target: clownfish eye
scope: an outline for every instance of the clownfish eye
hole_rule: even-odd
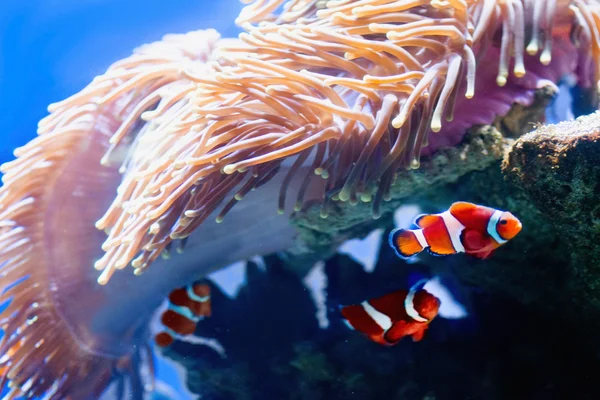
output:
[[[500,220],[500,224],[505,225],[507,224],[507,220]]]

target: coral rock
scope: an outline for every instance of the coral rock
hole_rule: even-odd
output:
[[[581,117],[576,120],[542,127],[520,138],[515,144],[504,162],[503,170],[509,179],[524,190],[532,202],[552,224],[569,251],[571,259],[567,286],[582,298],[582,307],[591,307],[600,308],[600,231],[600,112]]]

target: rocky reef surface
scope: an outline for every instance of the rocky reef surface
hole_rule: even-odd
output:
[[[513,137],[528,132],[534,124],[544,119],[544,112],[556,94],[555,86],[551,85],[537,89],[533,102],[528,108],[516,103],[505,116],[497,118],[492,125],[472,126],[459,146],[441,149],[431,157],[422,159],[419,169],[399,171],[391,190],[390,197],[383,202],[378,212],[382,217],[373,219],[373,202],[361,202],[354,204],[347,202],[333,202],[325,219],[322,215],[320,206],[305,207],[301,212],[292,215],[292,222],[300,233],[295,247],[289,251],[289,263],[312,265],[311,260],[321,259],[328,254],[333,254],[339,245],[347,239],[366,236],[373,229],[390,227],[393,212],[403,204],[411,203],[426,204],[433,198],[439,198],[439,193],[447,187],[474,172],[497,168],[513,141]]]
[[[425,262],[437,271],[451,270],[467,283],[505,294],[525,305],[530,305],[581,327],[600,348],[600,275],[600,113],[553,125],[542,125],[518,138],[511,138],[534,127],[531,120],[541,115],[534,110],[526,110],[516,105],[507,116],[498,119],[492,126],[473,127],[460,146],[444,150],[424,162],[419,170],[402,172],[395,184],[391,201],[384,203],[384,217],[377,220],[370,218],[370,204],[338,204],[337,212],[325,220],[318,217],[317,210],[309,210],[303,215],[296,215],[296,224],[302,232],[301,240],[321,249],[341,238],[363,236],[376,227],[390,228],[391,218],[385,216],[403,204],[418,204],[425,212],[439,212],[455,201],[468,201],[514,212],[525,226],[517,240],[511,241],[487,260],[483,261],[462,255],[451,257],[422,256]],[[547,104],[552,93],[541,89],[536,96],[539,108]]]
[[[187,385],[191,391],[211,400],[290,399],[298,400],[361,399],[436,400],[483,399],[569,399],[594,399],[600,397],[600,388],[595,384],[600,368],[594,355],[590,354],[578,330],[557,323],[557,319],[507,296],[492,295],[485,290],[473,290],[469,298],[470,317],[459,320],[445,320],[439,317],[432,322],[424,340],[418,343],[406,340],[391,348],[373,343],[341,323],[337,306],[356,302],[405,285],[408,272],[432,273],[425,264],[407,264],[396,258],[389,248],[383,246],[375,270],[370,273],[348,256],[337,255],[328,260],[322,269],[327,281],[326,302],[318,307],[301,279],[275,257],[267,260],[264,272],[249,262],[246,283],[234,300],[213,287],[213,303],[218,313],[199,324],[196,335],[209,338],[217,338],[226,350],[225,359],[208,347],[180,342],[175,343],[164,353],[187,369]],[[322,328],[315,314],[327,317],[328,325]]]
[[[473,127],[460,146],[442,151],[423,161],[419,169],[400,173],[388,201],[382,203],[380,219],[372,219],[372,204],[336,202],[325,220],[316,204],[293,216],[293,221],[300,233],[296,247],[284,255],[267,257],[265,271],[249,261],[246,283],[234,300],[214,288],[214,316],[200,323],[196,335],[218,339],[226,350],[226,359],[207,347],[177,341],[164,354],[185,366],[188,372],[187,383],[191,391],[211,399],[366,399],[376,398],[432,400],[459,399],[600,399],[600,388],[595,382],[600,373],[600,167],[600,113],[553,125],[533,126],[554,94],[541,88],[531,109],[514,106],[510,113],[489,126]],[[420,256],[416,264],[398,259],[383,240],[374,272],[367,272],[352,258],[335,252],[339,245],[349,238],[364,237],[375,229],[382,229],[385,236],[393,226],[392,212],[403,204],[418,204],[423,211],[438,212],[459,199],[512,211],[524,223],[523,231],[486,261],[460,255],[449,257]],[[406,286],[415,272],[423,276],[448,275],[455,277],[470,315],[460,320],[435,319],[422,342],[403,341],[391,349],[374,344],[340,323],[338,305],[355,303]],[[327,260],[319,267],[327,285],[320,305],[302,279],[317,260]]]
[[[575,318],[592,320],[594,328],[594,335],[598,334],[600,326],[600,111],[590,115],[580,117],[575,120],[552,125],[542,126],[519,139],[508,154],[503,163],[503,172],[515,186],[519,187],[526,195],[528,200],[539,210],[542,218],[550,223],[557,237],[555,247],[561,249],[566,260],[563,278],[560,283],[563,294],[567,292],[573,303],[572,310]]]

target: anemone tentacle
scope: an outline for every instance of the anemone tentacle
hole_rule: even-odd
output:
[[[51,398],[89,398],[103,391],[118,371],[129,371],[133,387],[139,388],[138,360],[131,340],[137,327],[128,320],[115,330],[126,346],[109,353],[99,350],[103,337],[93,331],[80,306],[75,316],[64,310],[67,303],[89,288],[87,303],[102,304],[99,320],[114,312],[120,297],[106,307],[106,286],[92,285],[96,272],[87,268],[96,258],[100,284],[106,284],[115,272],[131,264],[139,275],[175,240],[184,240],[212,215],[219,221],[252,190],[281,183],[276,210],[283,214],[290,186],[299,186],[294,210],[298,211],[322,191],[315,182],[324,184],[321,215],[326,217],[333,201],[372,202],[375,217],[382,201],[388,200],[396,172],[402,168],[418,168],[422,152],[434,152],[433,142],[449,135],[447,128],[469,98],[476,96],[476,82],[488,76],[479,66],[488,54],[499,63],[492,79],[506,90],[518,78],[527,91],[542,82],[527,69],[533,59],[545,66],[567,36],[580,48],[573,62],[583,85],[597,84],[600,74],[600,5],[594,0],[408,0],[244,0],[247,4],[237,21],[247,31],[237,40],[219,40],[214,30],[167,36],[163,41],[139,48],[134,55],[113,65],[81,92],[49,108],[51,115],[41,122],[38,137],[14,153],[18,158],[2,167],[4,185],[0,191],[0,284],[5,288],[0,300],[8,303],[1,326],[6,334],[0,342],[0,389],[10,385],[9,398],[45,395]],[[514,88],[492,102],[507,104],[517,101]],[[252,244],[234,256],[255,250]]]
[[[118,168],[108,165],[118,161],[131,145],[138,127],[137,120],[140,114],[155,107],[162,93],[178,83],[182,66],[194,62],[204,62],[218,36],[214,31],[166,36],[163,41],[141,47],[130,57],[116,63],[79,93],[49,107],[50,115],[40,122],[36,139],[15,151],[16,160],[2,164],[3,186],[0,190],[0,285],[4,288],[0,301],[9,306],[2,312],[1,328],[5,332],[0,342],[0,367],[1,377],[0,390],[8,386],[12,390],[3,398],[11,399],[21,396],[29,398],[45,395],[49,398],[98,398],[112,379],[112,375],[120,365],[131,362],[132,354],[104,354],[95,350],[94,340],[79,331],[79,327],[71,326],[58,307],[59,288],[65,290],[61,282],[63,274],[56,275],[48,249],[56,243],[53,238],[60,226],[49,226],[52,220],[46,217],[62,194],[57,188],[67,172],[84,176],[89,185],[75,179],[74,196],[89,197],[81,206],[94,210],[96,196],[109,188],[110,179],[119,180]],[[87,276],[88,265],[70,265],[65,272],[63,264],[61,274],[70,273],[69,284],[75,285]],[[84,155],[91,165],[90,171],[69,171],[73,159]],[[75,229],[79,221],[64,221],[65,226]],[[68,210],[73,218],[78,218],[77,210]],[[72,249],[75,261],[78,249]]]
[[[542,64],[549,64],[555,27],[560,23],[576,30],[573,36],[581,44],[591,45],[592,65],[598,65],[598,38],[599,5],[591,1],[554,2],[546,8],[543,1],[443,0],[280,1],[251,1],[236,21],[246,29],[239,39],[218,45],[209,73],[189,67],[183,73],[189,85],[185,97],[164,96],[156,112],[141,116],[148,123],[138,139],[147,151],[135,155],[126,163],[128,174],[120,189],[120,195],[96,226],[109,231],[104,257],[95,266],[104,271],[99,282],[106,283],[115,270],[130,264],[141,274],[173,239],[185,238],[223,202],[229,199],[217,218],[218,222],[246,193],[270,178],[289,157],[309,163],[315,173],[305,179],[325,179],[328,190],[323,200],[323,217],[332,201],[373,201],[375,217],[399,168],[418,168],[422,149],[427,147],[431,132],[441,132],[445,121],[452,120],[454,107],[460,97],[470,99],[475,93],[476,63],[492,45],[500,48],[496,83],[503,87],[511,74],[518,78],[525,76],[524,52],[536,54]],[[302,209],[302,189],[295,210]],[[594,67],[592,80],[598,82],[598,69]],[[286,184],[282,186],[280,198],[286,198]]]

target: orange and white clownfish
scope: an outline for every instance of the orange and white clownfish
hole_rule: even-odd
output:
[[[155,336],[155,342],[160,347],[166,347],[172,344],[176,338],[194,334],[198,321],[211,315],[210,285],[201,283],[194,283],[183,288],[179,288],[171,292],[169,296],[169,301],[168,308],[161,314],[161,321],[165,329]]]
[[[356,305],[341,307],[341,313],[347,325],[353,329],[355,329],[368,336],[370,340],[383,345],[390,346],[394,345],[406,336],[411,336],[416,343],[422,339],[429,324],[438,314],[440,306],[440,300],[421,287],[428,281],[422,279],[409,290],[398,290],[380,297],[368,300]]]
[[[483,259],[489,257],[493,251],[517,235],[522,230],[522,224],[515,216],[508,212],[466,202],[455,202],[447,211],[437,214],[422,215],[416,218],[415,223],[421,229],[397,229],[391,232],[389,238],[390,245],[400,257],[405,258],[415,255],[426,249],[434,255],[447,255],[459,253],[465,253]]]

